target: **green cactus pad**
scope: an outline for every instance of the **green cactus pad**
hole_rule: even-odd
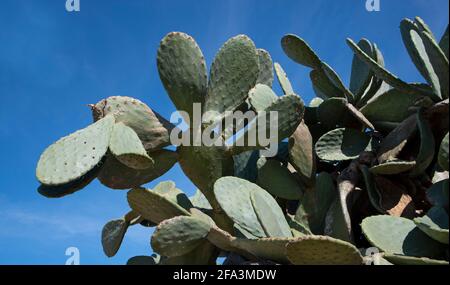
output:
[[[295,265],[363,265],[363,258],[357,248],[350,243],[329,237],[323,236],[305,236],[287,244],[286,248],[287,252],[287,256],[291,263]]]
[[[202,103],[206,93],[207,83],[207,71],[204,57],[199,47],[193,38],[186,34],[178,32],[172,32],[165,36],[161,42],[158,51],[157,60],[157,64],[160,78],[169,96],[177,109],[185,111],[192,115],[192,111],[193,103]]]
[[[304,112],[304,107],[303,102],[299,96],[295,95],[285,95],[280,97],[266,109],[264,113],[260,112],[255,120],[250,123],[246,131],[238,137],[231,148],[231,153],[235,154],[254,149],[259,149],[267,147],[266,145],[261,145],[258,139],[255,146],[249,146],[245,143],[248,140],[249,134],[261,132],[267,137],[275,132],[277,132],[279,142],[292,135],[302,120]],[[278,119],[278,125],[271,128],[271,122],[274,122],[274,118],[271,116],[271,112],[276,112]],[[259,126],[261,121],[265,118],[265,125]]]
[[[405,93],[410,94],[422,94],[423,90],[420,89],[403,81],[388,71],[381,65],[373,59],[362,50],[359,47],[359,46],[350,39],[347,39],[347,43],[356,55],[362,61],[366,63],[371,69],[378,78],[383,80],[390,85],[395,88]]]
[[[402,255],[390,254],[386,254],[382,257],[384,258],[395,265],[449,265],[449,262],[445,260],[440,260],[432,259],[424,257],[415,257]]]
[[[155,163],[150,168],[139,170],[128,167],[120,162],[112,155],[108,155],[104,163],[98,176],[98,178],[102,184],[112,189],[128,189],[141,186],[159,177],[171,169],[176,162],[178,156],[176,152],[163,149],[150,153]]]
[[[253,191],[250,196],[253,208],[257,216],[259,221],[268,237],[293,237],[288,224],[281,209],[278,204],[272,196],[266,192],[262,191]]]
[[[141,266],[146,265],[158,265],[160,261],[160,256],[155,254],[151,256],[135,256],[129,259],[128,260],[126,264],[127,265],[132,265],[130,266],[137,265]]]
[[[249,101],[253,109],[257,112],[266,110],[268,107],[276,101],[278,97],[276,95],[270,87],[266,85],[261,84],[257,84],[254,88],[250,90],[249,95]]]
[[[355,95],[355,99],[358,100],[360,99],[369,86],[373,78],[373,74],[369,67],[355,55],[353,58],[352,65],[351,73],[349,90]],[[358,42],[358,46],[368,55],[373,55],[374,53],[373,47],[371,43],[366,39],[362,39]]]
[[[410,256],[436,258],[441,257],[443,250],[442,244],[430,238],[418,228],[416,226],[413,221],[405,218],[383,215],[378,216],[372,216],[364,219],[361,225],[364,234],[367,239],[372,245],[389,254],[397,254]]]
[[[295,131],[289,139],[289,155],[290,161],[303,181],[308,185],[312,185],[315,179],[316,166],[313,139],[308,127],[304,122],[301,122]]]
[[[365,117],[372,122],[381,121],[397,122],[401,122],[407,118],[411,113],[410,108],[414,106],[414,103],[423,96],[412,94],[406,94],[403,92],[396,89],[391,89],[386,92],[378,96],[369,102],[360,110]]]
[[[320,159],[328,161],[334,161],[349,160],[358,157],[361,152],[366,151],[370,151],[371,147],[371,137],[364,133],[353,129],[338,128],[323,135],[317,142],[315,146],[316,153]]]
[[[60,198],[73,193],[82,189],[92,182],[99,174],[104,165],[102,161],[100,164],[90,171],[78,179],[66,184],[53,186],[45,185],[43,184],[39,186],[38,190],[39,194],[43,195],[44,197],[51,198]]]
[[[282,67],[279,63],[275,63],[274,66],[275,66],[275,70],[280,86],[284,93],[285,94],[295,94],[291,83],[289,79],[288,78],[286,73]]]
[[[266,237],[265,232],[260,223],[253,207],[250,196],[253,191],[266,191],[257,185],[242,179],[234,177],[223,177],[218,179],[214,185],[214,193],[217,201],[222,209],[227,215],[235,223],[256,237]]]
[[[415,115],[411,115],[399,125],[392,131],[382,140],[378,150],[378,160],[381,164],[387,161],[395,160],[403,149],[411,137],[416,133],[417,127],[417,119]]]
[[[258,184],[265,189],[274,196],[289,200],[299,200],[303,195],[303,191],[295,177],[286,167],[282,166],[282,163],[277,160],[269,160],[262,156],[257,162],[258,172]]]
[[[354,98],[354,96],[351,91],[348,90],[345,86],[342,80],[339,76],[327,63],[323,62],[321,64],[321,68],[332,84],[342,91],[346,98],[351,102],[353,102]]]
[[[236,239],[232,240],[231,245],[237,248],[247,252],[256,257],[261,259],[265,259],[283,263],[285,264],[289,262],[286,256],[286,245],[289,241],[294,239],[284,238],[261,238],[256,240],[242,239]]]
[[[273,82],[274,78],[273,62],[271,57],[270,55],[266,50],[262,49],[258,49],[257,52],[258,52],[259,64],[259,71],[258,78],[256,83],[261,84],[268,85],[266,86],[272,87]]]
[[[374,176],[373,175],[366,165],[363,165],[359,167],[363,176],[367,192],[371,203],[374,208],[381,213],[385,214],[386,210],[382,207],[381,202],[382,198],[378,188],[374,180]]]
[[[168,199],[184,208],[184,209],[189,211],[193,206],[193,205],[189,199],[184,192],[179,189],[177,189],[175,183],[172,181],[165,181],[158,184],[153,188],[153,192],[154,192]]]
[[[133,129],[129,127],[122,123],[118,123],[114,125],[110,140],[109,147],[111,152],[120,162],[129,167],[135,169],[145,169],[151,167],[154,163],[153,159],[148,155],[138,136]]]
[[[106,256],[111,257],[115,255],[118,251],[120,247],[124,237],[129,225],[129,223],[122,218],[122,219],[113,220],[108,222],[103,228],[102,233],[102,242],[103,250]]]
[[[259,150],[253,150],[247,151],[233,156],[234,164],[234,176],[237,177],[242,178],[254,183],[256,182],[258,170],[257,167],[257,162],[260,156]]]
[[[218,147],[196,146],[180,146],[177,150],[179,157],[179,162],[183,171],[189,178],[203,193],[208,199],[210,202],[213,197],[211,190],[216,180],[221,177],[233,174],[234,169],[234,165],[232,157],[226,154],[223,148]]]
[[[165,258],[159,263],[162,265],[178,265],[176,266],[183,265],[216,265],[217,254],[217,248],[215,247],[209,242],[206,240],[202,240],[198,246],[189,252],[183,255],[176,256]]]
[[[434,159],[435,151],[435,144],[433,132],[427,120],[425,119],[423,110],[420,110],[417,114],[417,122],[420,135],[420,148],[416,158],[416,165],[412,171],[411,171],[410,175],[415,176],[422,174],[430,165]]]
[[[448,98],[448,86],[445,88],[443,84],[448,85],[449,79],[448,74],[448,68],[449,64],[444,54],[435,41],[429,33],[420,31],[419,27],[412,21],[408,19],[404,19],[400,25],[403,41],[412,60],[421,74],[432,87],[434,92],[441,98],[443,99],[442,92],[446,92]]]
[[[70,183],[78,180],[96,167],[101,161],[107,151],[112,130],[114,123],[114,117],[108,116],[103,119],[87,127],[61,139],[47,148],[41,156],[37,165],[36,174],[38,180],[43,184],[47,186],[56,186]]]
[[[435,206],[429,210],[425,216],[416,218],[414,219],[415,225],[430,237],[435,240],[445,244],[449,244],[449,218],[448,214],[444,208]]]
[[[206,198],[201,191],[197,189],[197,190],[194,195],[195,196],[190,197],[191,202],[193,206],[200,209],[211,210],[212,210],[212,208],[210,204]]]
[[[92,106],[91,105],[94,119],[96,121],[110,114],[114,116],[116,123],[122,122],[127,126],[133,129],[139,137],[147,151],[160,149],[166,146],[170,145],[169,135],[174,126],[171,123],[155,112],[142,102],[133,98],[122,96],[114,96],[103,100]]]
[[[247,97],[250,89],[256,85],[259,73],[259,62],[258,53],[254,44],[246,35],[239,35],[227,41],[222,47],[216,56],[210,70],[210,74],[209,83],[205,100],[205,111],[214,111],[221,114],[227,111],[232,111],[243,103]],[[203,120],[209,122],[214,121],[218,118],[211,117],[207,117]]]
[[[303,65],[316,69],[320,68],[321,60],[304,40],[300,38],[295,35],[287,35],[282,38],[282,47],[287,56],[296,62]]]
[[[131,209],[136,212],[144,218],[150,221],[155,223],[159,223],[164,220],[183,215],[189,216],[191,214],[181,206],[176,203],[168,198],[164,196],[153,191],[142,188],[134,188],[127,193],[127,197],[128,203]]]
[[[151,241],[152,249],[163,256],[172,257],[184,255],[193,250],[201,244],[208,234],[210,230],[210,225],[197,218],[183,216],[179,216],[164,221],[159,224],[152,236]]]
[[[313,87],[315,94],[319,97],[325,100],[325,99],[335,97],[345,97],[343,91],[336,87],[330,80],[322,69],[315,69],[310,72],[310,77]]]
[[[415,167],[416,163],[415,161],[407,161],[396,160],[392,161],[388,161],[378,165],[371,167],[370,170],[373,174],[382,175],[394,175],[402,173],[409,171]]]
[[[449,170],[449,133],[447,133],[441,143],[438,155],[438,162],[440,167],[444,170]]]
[[[447,207],[448,209],[449,203],[449,178],[442,180],[433,184],[427,191],[427,199],[435,206]]]

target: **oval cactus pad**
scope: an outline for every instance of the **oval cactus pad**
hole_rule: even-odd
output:
[[[87,127],[61,139],[46,149],[41,156],[37,166],[36,175],[38,179],[42,184],[49,185],[60,185],[68,183],[78,179],[90,171],[99,163],[106,153],[109,143],[112,130],[114,123],[114,119],[111,115],[106,117]]]

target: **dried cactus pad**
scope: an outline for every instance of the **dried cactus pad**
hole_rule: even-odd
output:
[[[155,223],[159,223],[164,220],[183,215],[189,216],[191,214],[181,206],[176,203],[168,198],[164,196],[153,191],[148,190],[143,188],[136,188],[129,191],[127,195],[128,203],[131,209],[140,214],[144,218]]]
[[[286,245],[288,259],[295,265],[363,265],[363,258],[357,248],[351,244],[347,242],[329,237],[325,236],[305,236],[289,243]]]
[[[192,113],[193,103],[201,103],[206,93],[207,79],[207,73],[205,59],[200,49],[194,39],[190,36],[186,34],[178,32],[172,32],[165,36],[160,44],[157,57],[158,69],[161,80],[166,90],[172,101],[178,110],[183,110]]]
[[[259,221],[268,237],[292,237],[292,233],[288,224],[281,209],[278,204],[275,200],[269,193],[261,191],[253,191],[250,198],[254,209]]]
[[[442,245],[430,238],[419,229],[416,226],[413,221],[405,218],[385,215],[366,217],[361,224],[363,232],[367,239],[372,245],[389,254],[397,254],[410,256],[436,258],[441,257],[442,253]]]
[[[102,234],[102,242],[103,250],[107,257],[111,257],[115,255],[119,249],[125,234],[129,225],[123,218],[121,219],[113,220],[109,222],[103,227]]]
[[[449,244],[449,217],[447,213],[443,207],[434,206],[429,210],[425,216],[416,218],[415,217],[414,221],[418,228],[420,229],[430,237],[435,240],[445,244]]]
[[[173,129],[173,125],[158,114],[141,101],[130,97],[120,96],[114,96],[103,100],[92,106],[92,110],[94,119],[96,121],[110,114],[114,116],[116,123],[121,122],[134,130],[142,142],[146,150],[151,150],[160,149],[166,146],[170,145],[169,136],[170,131]]]
[[[320,159],[328,161],[334,161],[349,160],[358,157],[361,152],[371,150],[371,138],[365,133],[352,129],[339,128],[331,131],[323,135],[317,142],[315,146],[316,153]]]
[[[39,181],[43,184],[52,186],[66,184],[78,179],[96,167],[98,163],[102,160],[107,151],[114,122],[114,117],[108,116],[103,119],[87,127],[59,140],[55,143],[47,148],[41,156],[37,166],[36,175]]]
[[[257,185],[240,178],[232,177],[223,177],[218,179],[214,185],[214,194],[220,206],[233,221],[235,223],[256,237],[266,237],[266,234],[259,221],[252,204],[250,196],[252,191],[266,191]]]
[[[193,217],[179,216],[164,221],[158,225],[151,239],[151,243],[153,250],[164,256],[171,257],[184,255],[193,250],[201,244],[207,236],[210,230],[210,224]]]
[[[148,155],[138,136],[133,129],[129,127],[122,123],[118,123],[114,125],[110,141],[109,148],[111,152],[120,162],[129,167],[135,169],[145,169],[151,167],[154,162],[152,158]]]

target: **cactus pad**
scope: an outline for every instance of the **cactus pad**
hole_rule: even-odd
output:
[[[127,197],[128,203],[131,209],[136,212],[144,218],[150,221],[155,223],[159,223],[164,220],[183,215],[189,216],[191,214],[182,207],[173,201],[168,198],[153,191],[142,188],[134,188],[127,193]]]
[[[254,87],[257,81],[259,72],[259,62],[258,53],[254,44],[247,36],[239,35],[227,41],[222,47],[216,56],[210,70],[210,74],[209,83],[205,100],[205,110],[210,111],[214,111],[221,114],[227,111],[232,111],[243,103],[248,95],[249,90]],[[210,122],[216,119],[207,117],[203,119]]]
[[[109,222],[103,227],[102,234],[102,242],[103,250],[107,257],[111,257],[115,255],[119,249],[129,225],[127,221],[123,218],[121,219],[113,220]]]
[[[425,216],[416,218],[414,220],[416,226],[433,239],[445,244],[449,244],[449,217],[447,213],[443,207],[434,206],[429,210]]]
[[[282,40],[282,47],[287,56],[293,60],[298,63],[311,68],[316,69],[320,68],[321,60],[304,40],[300,38],[295,35],[285,35]]]
[[[153,189],[154,192],[168,199],[184,208],[184,209],[189,211],[189,209],[193,207],[192,203],[191,202],[184,192],[179,189],[177,189],[175,183],[172,181],[164,181],[156,185]]]
[[[163,149],[151,153],[152,158],[155,162],[152,166],[146,169],[139,170],[128,167],[120,162],[112,155],[108,155],[104,163],[98,176],[98,178],[103,185],[113,189],[128,189],[141,186],[159,177],[168,171],[177,161],[177,153],[175,152]]]
[[[371,151],[371,138],[365,133],[352,129],[339,128],[331,131],[323,135],[317,142],[315,146],[316,153],[320,159],[328,161],[334,161],[349,160],[357,157],[364,151]]]
[[[254,88],[250,90],[249,95],[249,101],[254,110],[257,112],[266,110],[268,107],[276,101],[278,97],[276,95],[269,86],[261,84],[257,84]]]
[[[289,200],[299,200],[303,195],[303,191],[297,181],[294,175],[285,167],[277,160],[269,160],[262,156],[258,161],[258,184],[265,189],[274,196]]]
[[[316,165],[314,149],[313,139],[308,127],[304,122],[301,122],[295,131],[289,139],[289,157],[292,164],[303,181],[308,185],[312,185],[315,179]]]
[[[207,73],[205,59],[200,49],[194,39],[190,36],[186,34],[177,32],[173,32],[165,36],[161,42],[158,50],[157,63],[159,74],[162,82],[170,98],[178,110],[182,110],[188,112],[192,116],[193,103],[199,103],[203,102],[207,86]]]
[[[402,255],[390,254],[385,254],[383,257],[390,262],[396,265],[449,265],[449,262],[445,260],[440,260],[432,259],[424,257],[415,257]]]
[[[286,255],[286,244],[293,239],[285,238],[262,238],[257,240],[241,239],[235,239],[230,243],[235,247],[245,251],[259,258],[271,260],[283,263],[288,263]]]
[[[137,134],[133,130],[132,128],[128,127],[122,123],[118,123],[114,125],[110,140],[109,147],[111,152],[120,162],[129,167],[135,169],[145,169],[151,167],[154,163],[153,159],[149,157]]]
[[[214,192],[216,199],[227,215],[229,217],[238,225],[256,237],[266,237],[265,231],[263,229],[254,210],[251,200],[251,193],[254,191],[266,191],[257,185],[242,179],[234,177],[223,177],[218,179],[214,185]]]
[[[323,236],[306,236],[293,241],[289,242],[286,247],[288,260],[295,265],[363,265],[363,258],[357,248],[350,243],[329,237]]]
[[[262,191],[253,191],[250,198],[255,212],[257,216],[259,221],[268,237],[293,237],[289,226],[280,207],[272,196],[266,192]]]
[[[448,171],[449,169],[449,133],[447,133],[441,143],[438,155],[438,161],[441,168]]]
[[[256,83],[261,84],[268,85],[266,86],[272,87],[273,82],[274,78],[273,63],[272,59],[270,55],[266,50],[262,49],[258,49],[257,52],[258,52],[259,64],[259,71],[258,78]]]
[[[291,83],[289,79],[288,78],[286,73],[282,67],[279,63],[275,63],[274,66],[275,66],[275,70],[280,86],[284,93],[285,94],[295,94]]]
[[[371,167],[370,170],[373,174],[384,175],[393,175],[409,171],[415,167],[416,163],[415,161],[408,161],[394,160],[392,161],[388,161],[384,163]]]
[[[164,256],[171,257],[184,255],[193,250],[201,244],[208,234],[210,230],[210,225],[196,218],[184,216],[179,216],[164,221],[159,224],[151,238],[151,243],[153,250]]]
[[[110,114],[114,116],[116,123],[121,122],[134,130],[139,137],[147,151],[152,150],[160,149],[170,144],[169,139],[169,133],[174,128],[172,124],[155,112],[142,102],[133,98],[122,96],[114,96],[103,100],[92,106],[91,105],[94,119],[96,121]]]
[[[108,116],[103,119],[87,127],[59,140],[44,151],[39,160],[36,171],[36,176],[41,183],[48,186],[55,186],[69,183],[79,179],[97,166],[105,155],[108,148],[110,138],[114,122],[114,117]]]
[[[413,221],[405,218],[383,215],[378,216],[372,216],[364,219],[361,225],[364,234],[367,239],[372,245],[389,254],[397,254],[410,256],[435,258],[442,256],[442,245],[430,238],[419,229],[416,226]]]

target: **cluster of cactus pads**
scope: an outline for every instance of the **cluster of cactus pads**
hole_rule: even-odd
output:
[[[263,111],[278,111],[278,155],[264,158],[261,145],[186,146],[170,147],[170,134],[176,127],[143,103],[133,98],[119,96],[107,98],[92,106],[94,124],[59,140],[44,151],[37,166],[37,177],[40,182],[39,193],[49,198],[62,197],[82,189],[95,178],[110,189],[126,189],[130,211],[121,218],[107,222],[102,231],[103,250],[109,258],[117,253],[129,226],[156,227],[150,240],[154,255],[132,257],[127,264],[216,264],[218,257],[225,257],[225,264],[449,264],[449,160],[448,156],[449,82],[449,49],[448,28],[439,42],[421,18],[402,20],[400,27],[402,38],[409,55],[426,83],[407,83],[386,70],[382,53],[377,45],[365,39],[347,42],[354,54],[349,87],[345,85],[337,73],[316,54],[304,40],[294,35],[286,35],[281,42],[286,55],[294,61],[311,69],[310,77],[316,96],[307,107],[294,90],[281,66],[273,62],[268,52],[257,48],[247,36],[240,35],[227,41],[216,55],[208,76],[204,56],[192,36],[177,32],[168,34],[161,42],[156,59],[161,80],[176,109],[193,116],[193,103],[200,103],[203,115],[202,130],[222,124],[227,112],[252,110],[257,114]],[[177,162],[199,191],[190,198],[171,181],[162,182],[152,189],[144,189],[143,185],[163,175]],[[248,122],[221,131],[217,137],[228,139],[253,127]],[[272,89],[275,73],[284,95],[278,97]],[[195,121],[186,117],[189,132]],[[267,132],[259,127],[256,132]]]

